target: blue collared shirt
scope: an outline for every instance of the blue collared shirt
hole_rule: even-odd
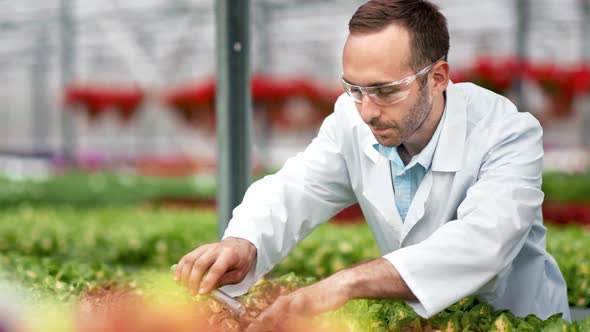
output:
[[[402,160],[397,151],[397,147],[387,147],[377,144],[372,145],[378,152],[389,160],[391,165],[391,174],[394,190],[394,197],[396,206],[402,220],[404,221],[410,206],[419,186],[427,172],[429,171],[436,148],[445,117],[446,112],[443,112],[441,119],[431,139],[425,148],[418,154],[412,157],[408,165],[404,165]]]

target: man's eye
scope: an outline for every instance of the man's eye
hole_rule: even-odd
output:
[[[383,96],[399,93],[398,92],[401,90],[397,87],[383,87],[381,88],[376,88],[375,90],[375,94]]]
[[[355,94],[360,93],[361,93],[360,89],[357,87],[351,86],[350,88],[350,92]]]

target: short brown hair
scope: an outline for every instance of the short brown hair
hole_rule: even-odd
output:
[[[416,71],[442,58],[446,59],[449,48],[449,36],[446,18],[440,12],[437,6],[427,1],[421,0],[371,0],[358,8],[349,22],[349,33],[377,32],[394,23],[399,24],[409,30],[411,41],[411,58],[409,66]]]

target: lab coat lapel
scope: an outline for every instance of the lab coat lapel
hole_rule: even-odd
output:
[[[370,136],[366,136],[366,140],[364,152],[367,157],[373,161],[366,164],[367,169],[363,171],[363,178],[364,186],[362,194],[375,209],[377,209],[386,222],[396,231],[399,233],[401,232],[401,219],[398,212],[396,211],[390,172],[389,160],[381,155],[373,148],[373,144],[377,142],[373,135],[369,132]]]
[[[460,170],[462,166],[465,142],[466,126],[466,105],[464,100],[451,81],[447,89],[447,102],[445,119],[433,158],[430,171],[426,174],[419,187],[411,203],[408,213],[404,222],[401,239],[401,244],[411,230],[424,216],[427,209],[435,209],[440,208],[441,204],[432,204],[436,201],[444,199],[443,195],[448,194],[451,189],[455,173]],[[437,215],[435,212],[428,215],[433,216]],[[430,197],[433,192],[434,196]]]
[[[433,159],[431,166],[432,172],[458,172],[462,168],[466,134],[466,103],[463,94],[450,81],[446,91],[447,95],[446,108],[446,116]]]
[[[424,216],[427,200],[430,194],[432,188],[433,180],[433,176],[432,172],[428,172],[425,176],[420,184],[416,193],[412,201],[404,222],[401,237],[400,244],[415,224]]]

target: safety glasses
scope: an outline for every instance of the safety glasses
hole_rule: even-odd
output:
[[[397,81],[373,86],[365,87],[352,84],[342,78],[342,84],[344,89],[351,98],[357,103],[362,103],[363,95],[367,95],[373,103],[384,106],[395,104],[404,100],[410,95],[410,84],[419,77],[429,72],[436,63],[444,59],[443,57],[419,71],[414,75],[402,79]]]

